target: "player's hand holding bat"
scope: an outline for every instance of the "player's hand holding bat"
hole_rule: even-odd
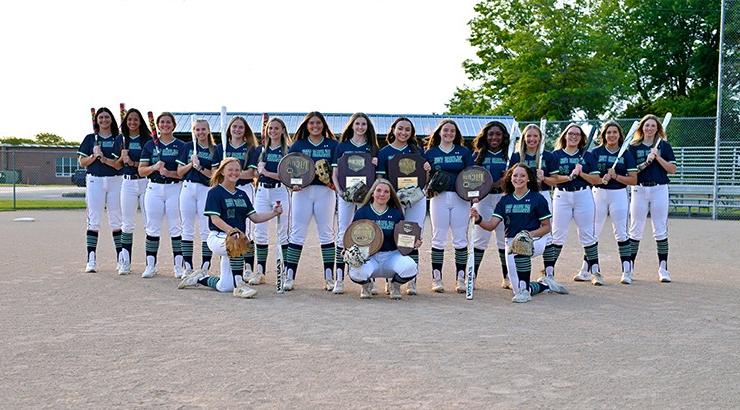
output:
[[[276,216],[281,215],[283,211],[282,208],[280,201],[276,201],[276,203],[273,207],[273,214]]]
[[[93,155],[98,158],[102,157],[103,155],[100,145],[95,145],[93,148]]]
[[[536,176],[537,180],[539,183],[543,182],[544,178],[544,170],[540,168],[539,167],[536,171]]]
[[[258,174],[262,175],[264,173],[266,165],[266,162],[262,161],[258,163],[258,167],[257,168]]]
[[[427,162],[425,162],[423,166],[423,168],[426,172],[430,172],[432,168],[431,169],[431,165]]]
[[[579,164],[576,164],[572,172],[571,171],[571,176],[574,177],[580,175],[580,174],[582,170],[582,166],[579,162]]]

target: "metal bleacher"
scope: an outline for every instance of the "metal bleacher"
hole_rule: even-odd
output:
[[[675,147],[674,151],[677,165],[677,172],[670,176],[671,180],[669,191],[671,213],[689,216],[695,216],[711,214],[715,199],[715,147]],[[725,214],[731,217],[736,211],[740,212],[740,148],[735,146],[721,147],[719,151],[717,171],[717,188],[716,205],[718,214]]]

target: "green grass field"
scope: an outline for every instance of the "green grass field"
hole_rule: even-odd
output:
[[[84,209],[86,205],[84,200],[17,200],[15,209],[19,210],[38,209]],[[0,202],[0,211],[9,211],[13,210],[13,201],[8,199],[2,199]]]

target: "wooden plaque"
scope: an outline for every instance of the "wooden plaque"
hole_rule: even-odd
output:
[[[346,249],[356,244],[365,255],[370,256],[378,252],[382,246],[384,238],[382,230],[374,221],[366,219],[361,219],[351,223],[347,229],[344,236],[344,245]]]
[[[315,176],[315,168],[314,161],[308,156],[302,153],[295,152],[285,155],[278,164],[278,173],[280,180],[286,187],[299,186],[303,188],[311,184]]]
[[[423,167],[426,160],[419,154],[401,154],[393,157],[389,162],[387,169],[387,174],[388,178],[395,190],[409,186],[416,186],[423,189],[427,183],[427,174]]]
[[[463,200],[467,201],[480,200],[490,193],[493,186],[493,179],[489,171],[482,166],[473,165],[462,170],[456,178],[455,187],[457,193]]]
[[[394,240],[400,253],[403,255],[407,255],[413,251],[416,241],[421,238],[421,228],[416,222],[401,221],[394,227]]]
[[[372,162],[372,156],[368,153],[354,153],[350,154],[344,153],[337,163],[337,172],[339,185],[341,190],[345,190],[359,180],[366,184],[370,188],[374,182],[376,173],[375,166]]]

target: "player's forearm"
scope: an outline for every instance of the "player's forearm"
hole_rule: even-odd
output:
[[[231,231],[232,227],[223,220],[220,216],[214,215],[209,215],[211,222],[220,230],[227,233]]]
[[[265,222],[277,216],[277,212],[271,211],[269,212],[254,213],[249,216],[249,219],[254,223],[260,223]]]
[[[484,221],[480,215],[478,218],[481,218],[477,224],[483,229],[487,230],[488,231],[492,231],[496,229],[501,220],[495,217],[492,218]]]
[[[140,163],[139,167],[138,168],[138,172],[140,176],[146,177],[153,173],[155,171],[152,166],[148,165],[148,163],[144,162],[146,163]]]
[[[661,166],[662,167],[663,167],[666,172],[670,174],[674,174],[677,170],[677,168],[676,164],[674,164],[663,159],[662,157],[656,156],[656,159]]]
[[[549,219],[547,220],[541,221],[540,227],[537,229],[530,231],[530,235],[533,237],[541,237],[551,232],[551,228]]]

